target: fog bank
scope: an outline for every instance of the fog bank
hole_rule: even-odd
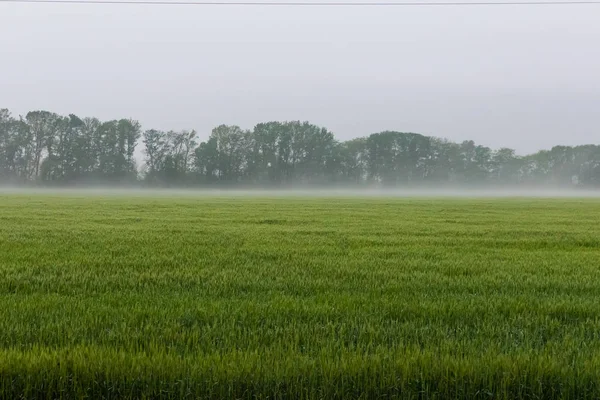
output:
[[[466,187],[440,188],[373,189],[339,188],[334,189],[314,188],[260,189],[179,189],[132,188],[97,187],[79,188],[39,188],[8,186],[2,186],[0,190],[0,195],[44,196],[103,197],[119,196],[124,197],[169,197],[173,198],[184,197],[222,197],[241,198],[245,197],[264,198],[289,197],[314,197],[333,198],[340,197],[371,198],[375,197],[386,198],[528,198],[600,198],[600,191],[580,189],[561,189],[553,188],[519,189],[512,188],[500,189],[493,189]]]

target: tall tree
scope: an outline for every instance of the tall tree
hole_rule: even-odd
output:
[[[430,138],[419,134],[388,131],[370,135],[367,140],[368,164],[369,174],[371,178],[386,185],[392,185],[410,182],[421,181],[426,177],[427,171],[427,167],[431,145]]]
[[[26,120],[30,135],[28,145],[26,152],[29,163],[28,168],[28,175],[30,179],[36,180],[40,175],[40,167],[49,144],[54,138],[62,122],[62,118],[57,114],[46,111],[31,111],[26,116]]]
[[[137,179],[137,172],[134,157],[135,147],[140,136],[141,127],[137,121],[122,119],[102,123],[98,129],[99,149],[99,164],[97,172],[98,178],[104,181],[115,182],[130,182]]]
[[[337,156],[339,160],[339,164],[338,169],[342,182],[358,184],[364,183],[368,180],[367,171],[368,163],[367,165],[366,138],[359,138],[340,143],[337,147]]]
[[[30,139],[28,126],[23,120],[14,118],[7,109],[0,109],[0,180],[5,182],[22,183],[28,180],[29,176],[27,168],[30,163],[26,153]]]
[[[237,126],[221,125],[214,128],[206,141],[198,144],[196,131],[171,131],[145,130],[142,136],[138,121],[123,119],[103,122],[95,118],[80,118],[75,115],[62,116],[46,111],[31,111],[24,117],[14,118],[7,109],[0,109],[0,181],[5,182],[53,182],[59,184],[99,181],[107,183],[133,182],[139,180],[134,152],[141,136],[144,149],[144,179],[147,184],[170,185],[237,184],[280,185],[329,183],[402,185],[459,183],[517,185],[557,185],[600,187],[600,145],[558,146],[522,157],[516,155],[514,150],[506,148],[494,150],[471,141],[459,143],[413,133],[386,131],[339,143],[329,130],[306,122],[294,121],[258,123],[251,132]]]

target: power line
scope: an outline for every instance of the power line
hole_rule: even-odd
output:
[[[497,1],[498,2],[488,1],[464,2],[465,1],[441,2],[418,2],[412,1],[400,2],[312,2],[296,1],[292,2],[270,1],[225,1],[221,2],[215,1],[198,1],[176,0],[172,1],[158,0],[81,0],[0,0],[0,3],[25,3],[48,4],[102,4],[125,5],[169,5],[192,6],[262,6],[293,7],[305,6],[312,7],[322,6],[327,7],[398,7],[402,6],[411,7],[446,7],[453,6],[457,7],[468,6],[545,6],[560,5],[564,6],[571,5],[600,5],[600,0],[581,1],[577,0],[573,1]]]

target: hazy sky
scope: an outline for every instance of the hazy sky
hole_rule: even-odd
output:
[[[22,4],[0,3],[0,105],[18,114],[37,109],[110,119],[128,117],[139,120],[145,128],[170,129],[196,129],[204,140],[216,124],[236,124],[248,129],[258,122],[273,120],[307,120],[327,127],[343,140],[383,130],[410,131],[457,140],[471,139],[492,147],[509,146],[524,154],[557,144],[600,143],[600,5],[456,7],[317,7],[249,7]]]

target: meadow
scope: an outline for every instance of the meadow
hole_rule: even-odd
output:
[[[12,193],[0,195],[0,398],[50,399],[99,398],[316,399],[391,398],[414,399],[509,399],[600,398],[600,199],[494,198],[262,197],[128,196]]]

